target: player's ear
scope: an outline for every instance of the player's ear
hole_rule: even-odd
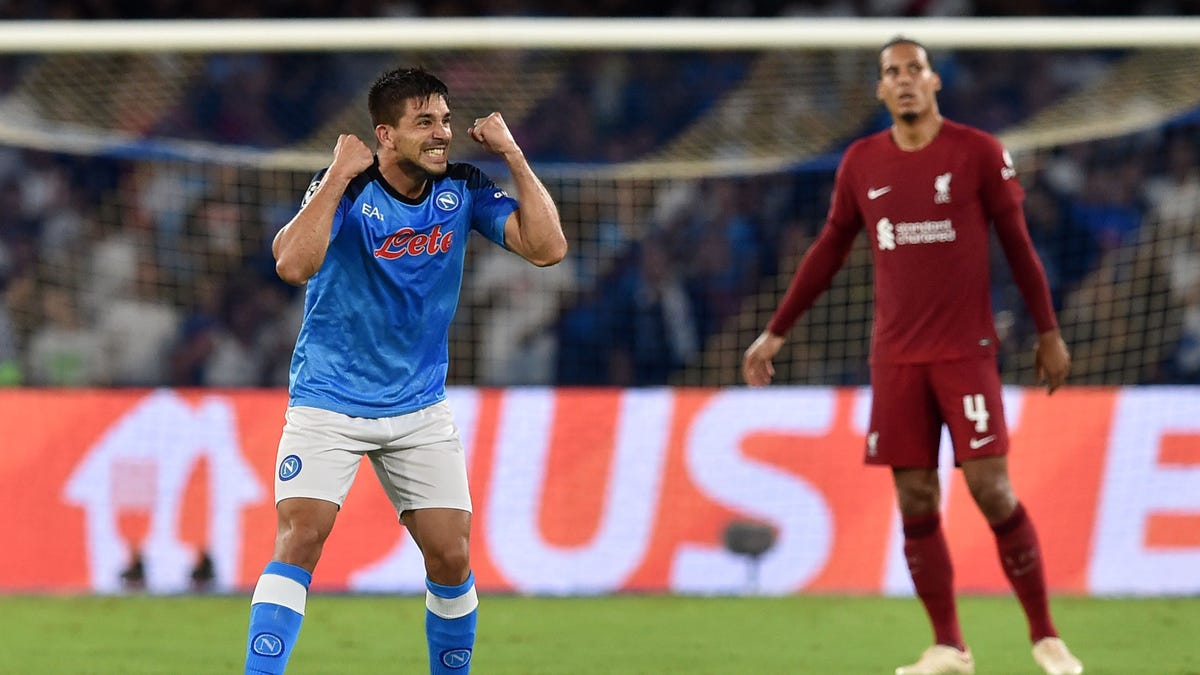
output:
[[[883,85],[883,81],[881,78],[877,83],[875,94],[877,101],[884,102]]]
[[[385,124],[379,124],[374,129],[375,135],[380,147],[386,147],[390,149],[394,147],[392,140],[393,127]]]
[[[937,92],[942,90],[942,81],[939,74],[935,70],[932,74],[933,81],[934,91]]]

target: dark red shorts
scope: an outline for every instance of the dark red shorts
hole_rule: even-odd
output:
[[[937,468],[942,426],[947,426],[953,447],[956,465],[973,458],[1006,455],[1009,443],[1002,402],[1000,377],[993,357],[921,364],[878,364],[871,367],[872,389],[871,417],[866,446],[866,463],[905,468]]]

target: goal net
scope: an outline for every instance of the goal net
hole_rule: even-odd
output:
[[[1115,41],[1101,30],[1081,44],[1085,21],[1058,45],[1021,26],[972,23],[955,32],[920,23],[684,24],[627,23],[590,33],[587,24],[496,21],[420,37],[422,21],[389,24],[386,41],[371,22],[358,25],[360,39],[279,43],[288,25],[264,27],[231,46],[228,26],[209,26],[207,42],[180,26],[155,26],[154,40],[115,43],[104,26],[25,48],[8,40],[0,77],[1,279],[0,378],[30,384],[273,386],[284,385],[303,294],[275,279],[269,242],[294,213],[313,173],[328,163],[339,132],[372,138],[364,95],[375,75],[399,65],[422,65],[448,82],[456,124],[452,160],[476,163],[504,186],[508,173],[465,136],[469,120],[500,110],[558,204],[572,252],[562,266],[538,270],[481,241],[473,241],[451,343],[451,384],[722,385],[738,383],[741,353],[766,324],[802,254],[823,223],[839,153],[851,139],[886,124],[874,95],[878,45],[900,31],[926,42],[946,86],[939,96],[944,115],[997,133],[1012,152],[1025,190],[1031,234],[1046,266],[1065,338],[1075,354],[1074,384],[1123,384],[1200,381],[1200,90],[1194,86],[1200,51],[1169,35],[1137,30],[1142,44]],[[872,309],[870,251],[862,237],[832,287],[798,324],[776,364],[778,381],[808,384],[864,384]],[[1032,324],[995,245],[992,302],[1002,341],[1002,372],[1009,383],[1032,384]]]

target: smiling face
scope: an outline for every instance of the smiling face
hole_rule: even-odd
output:
[[[906,42],[898,42],[883,49],[880,55],[880,77],[877,87],[877,98],[885,104],[894,121],[911,124],[937,113],[936,93],[941,89],[941,78],[931,69],[925,49],[919,45]]]
[[[441,95],[431,95],[427,97],[413,97],[406,100],[404,112],[394,125],[380,124],[375,128],[381,149],[390,151],[393,160],[407,174],[423,173],[428,176],[441,176],[446,172],[448,163],[448,149],[452,137],[450,112],[447,101]]]

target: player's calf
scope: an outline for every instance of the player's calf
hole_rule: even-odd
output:
[[[463,583],[455,586],[445,586],[426,579],[427,592],[426,631],[431,675],[466,675],[470,670],[476,631],[478,599],[474,583],[474,576],[471,572]]]

